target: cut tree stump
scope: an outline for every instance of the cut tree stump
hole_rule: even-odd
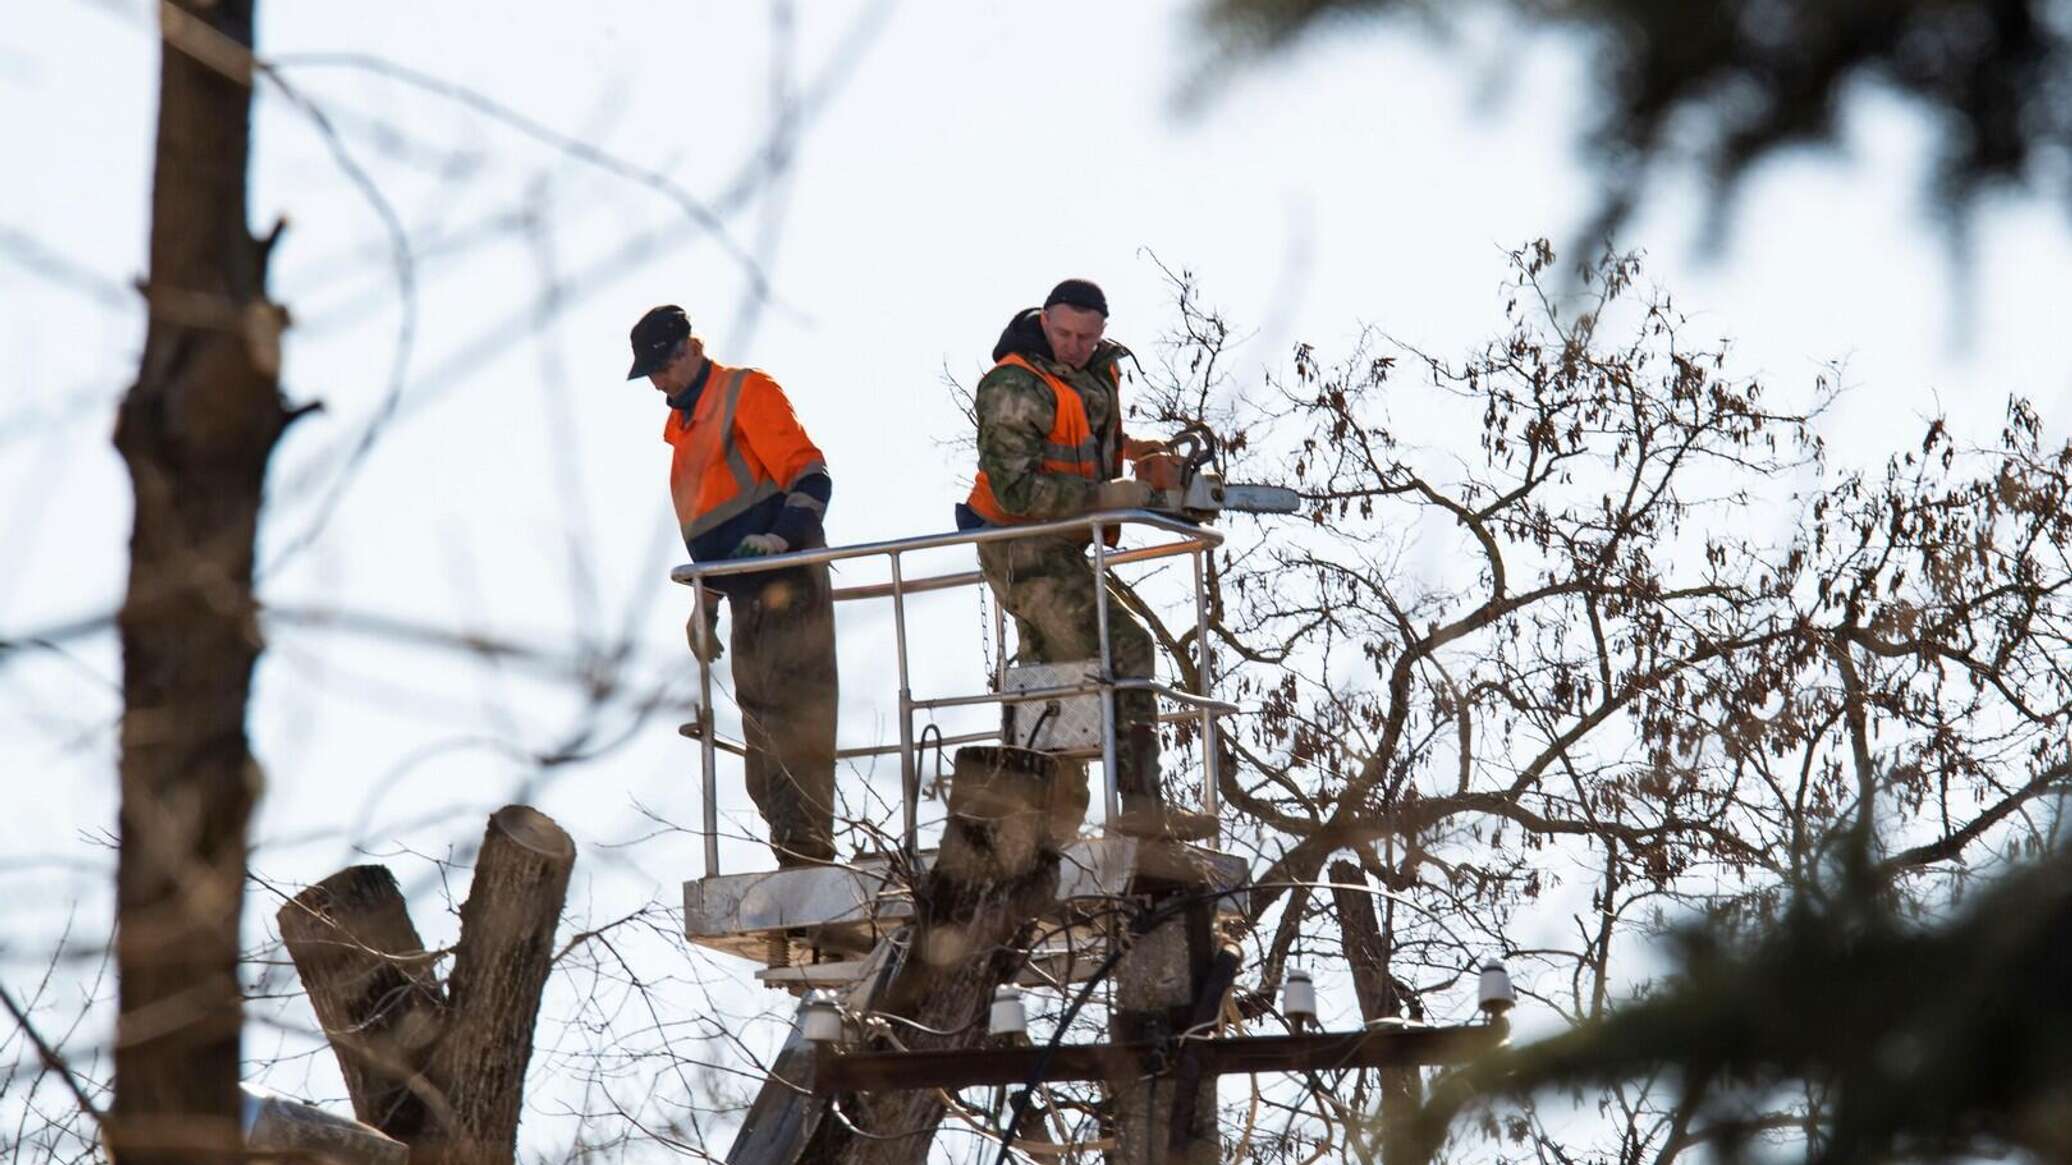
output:
[[[357,1118],[400,1140],[413,1141],[431,1125],[427,1100],[437,1100],[421,1073],[426,1053],[444,1028],[446,1000],[393,875],[384,866],[368,865],[345,868],[302,891],[276,913],[277,923],[321,1025],[330,1036]]]
[[[454,1138],[443,1158],[450,1165],[512,1161],[525,1076],[543,987],[550,972],[554,938],[575,857],[573,841],[551,819],[527,807],[513,805],[500,810],[489,820],[469,896],[461,911],[461,938],[447,982],[453,1018],[431,1052],[428,1074],[455,1108]]]
[[[281,933],[339,1061],[359,1119],[410,1145],[412,1165],[505,1165],[515,1159],[517,1128],[542,991],[552,966],[554,938],[577,851],[571,839],[550,817],[515,804],[493,814],[484,835],[448,978],[440,983],[391,874],[381,866],[350,867],[304,890],[276,913]]]

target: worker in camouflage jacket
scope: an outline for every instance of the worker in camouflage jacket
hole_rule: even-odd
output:
[[[1172,499],[1144,482],[1121,477],[1124,462],[1164,450],[1162,443],[1129,440],[1123,432],[1119,366],[1128,349],[1103,337],[1108,307],[1102,290],[1087,280],[1061,282],[1040,307],[1023,310],[1010,321],[992,352],[996,366],[981,379],[975,393],[979,470],[971,494],[957,510],[960,529],[1050,521],[1095,511],[1170,506]],[[1096,582],[1087,554],[1087,533],[986,542],[978,547],[982,573],[1017,628],[1021,662],[1058,662],[1099,658]],[[1116,694],[1117,774],[1124,818],[1111,826],[1123,832],[1158,833],[1173,827],[1160,808],[1156,698],[1148,691],[1128,690]],[[1155,670],[1154,644],[1145,628],[1119,604],[1108,605],[1113,672],[1118,678],[1151,678]]]

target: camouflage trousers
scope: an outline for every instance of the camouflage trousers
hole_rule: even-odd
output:
[[[832,860],[838,689],[834,625],[828,568],[823,565],[779,572],[730,595],[732,674],[744,728],[746,789],[769,827],[769,841],[781,867]]]
[[[1062,662],[1100,657],[1094,573],[1083,542],[1069,538],[1032,538],[979,545],[980,569],[1005,611],[1014,618],[1021,662]],[[1157,798],[1159,790],[1159,753],[1155,697],[1147,691],[1121,691],[1116,694],[1117,788],[1128,801]],[[1120,678],[1152,678],[1155,674],[1155,648],[1149,632],[1117,601],[1107,607],[1113,673]]]

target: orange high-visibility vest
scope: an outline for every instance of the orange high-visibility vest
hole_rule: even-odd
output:
[[[1081,395],[1066,381],[1032,363],[1019,354],[1010,354],[1002,359],[999,365],[1014,365],[1035,374],[1052,392],[1054,403],[1054,422],[1044,441],[1043,472],[1083,477],[1094,482],[1120,475],[1120,461],[1111,454],[1112,465],[1104,465],[1100,443],[1094,434]],[[998,503],[985,472],[980,469],[966,504],[988,523],[1001,525],[1020,524],[1040,520],[1010,514]],[[1117,531],[1107,530],[1103,539],[1113,545]],[[1110,367],[1109,373],[1119,384],[1119,369]]]
[[[687,544],[767,499],[783,494],[809,473],[825,472],[825,458],[805,433],[782,390],[766,374],[754,369],[725,368],[714,363],[688,421],[679,408],[670,410],[663,437],[672,447],[670,482],[673,503]]]

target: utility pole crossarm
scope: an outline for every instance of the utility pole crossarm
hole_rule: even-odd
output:
[[[1162,1070],[1176,1055],[1175,1044],[1146,1042],[924,1052],[875,1052],[841,1055],[822,1050],[813,1075],[815,1094],[1027,1084],[1031,1081],[1130,1079]],[[1187,1040],[1186,1054],[1198,1058],[1206,1076],[1462,1064],[1502,1044],[1508,1027],[1499,1023],[1427,1028],[1385,1028],[1348,1032]]]

